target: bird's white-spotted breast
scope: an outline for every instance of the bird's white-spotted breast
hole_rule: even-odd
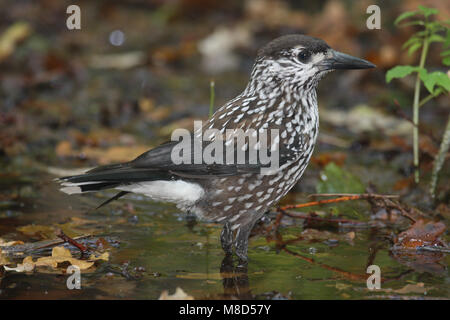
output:
[[[258,90],[252,90],[252,81],[243,93],[217,111],[213,117],[204,125],[204,129],[219,129],[223,134],[228,129],[244,129],[267,130],[276,129],[279,138],[274,140],[270,148],[278,148],[283,147],[283,152],[289,152],[289,159],[271,174],[266,175],[255,173],[248,173],[236,176],[209,179],[205,181],[198,181],[205,190],[209,190],[202,199],[198,201],[192,210],[204,218],[222,222],[230,222],[232,230],[236,229],[262,215],[281,199],[298,181],[306,168],[313,151],[318,131],[319,122],[316,93],[314,87],[304,90],[302,86],[291,86],[277,81],[273,83],[267,83]]]

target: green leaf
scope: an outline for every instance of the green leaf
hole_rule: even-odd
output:
[[[417,50],[421,47],[422,47],[422,43],[415,43],[415,44],[411,46],[408,50],[408,55],[411,55]]]
[[[395,25],[398,25],[398,23],[410,17],[417,15],[419,13],[416,11],[408,11],[399,15],[394,22]]]
[[[434,93],[434,87],[437,85],[445,89],[447,92],[450,91],[450,79],[447,74],[439,71],[428,73],[424,70],[420,72],[419,71],[420,79],[423,81],[424,85],[430,93]]]
[[[414,36],[420,37],[424,37],[428,35],[429,32],[427,30],[423,30],[423,31],[416,32]]]
[[[444,65],[446,66],[450,66],[450,56],[448,57],[447,57],[442,60]]]
[[[444,44],[443,45],[446,49],[446,47],[450,47],[450,28],[447,28],[447,31]]]
[[[424,7],[426,6],[419,5],[418,7],[420,11],[425,17],[430,17],[428,16],[438,14],[438,9],[434,8]]]
[[[355,176],[349,172],[344,170],[335,164],[336,163],[331,162],[321,171],[320,176],[320,180],[316,187],[317,193],[363,193],[365,188],[357,176]]]
[[[397,66],[389,70],[386,74],[386,82],[389,83],[392,79],[397,78],[402,78],[412,73],[413,72],[417,72],[422,69],[421,68],[414,66],[410,66],[406,65],[408,66]]]
[[[412,25],[422,25],[423,27],[424,23],[425,22],[418,20],[413,20],[415,21],[407,22],[404,23],[400,26],[404,27]]]
[[[450,49],[449,49],[447,50],[446,50],[442,52],[441,53],[440,55],[444,57],[445,56],[450,55]]]
[[[426,23],[426,26],[430,32],[434,33],[445,30],[446,28],[438,21],[432,21],[434,22],[430,22]]]
[[[413,36],[402,45],[402,49],[405,49],[410,46],[416,43],[422,43],[423,41],[422,39],[417,37]]]
[[[431,35],[428,39],[428,41],[429,43],[434,42],[445,42],[445,38],[437,34],[435,34]]]

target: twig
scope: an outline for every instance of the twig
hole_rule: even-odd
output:
[[[359,199],[362,197],[356,196],[345,196],[339,198],[331,199],[316,201],[293,205],[287,205],[280,208],[282,210],[295,209],[320,205],[323,204],[335,203],[340,202]]]
[[[368,198],[372,199],[377,198],[399,198],[399,195],[384,195],[369,193],[360,194],[342,193],[323,193],[321,194],[312,194],[307,197],[309,197],[332,196],[346,197],[359,196],[361,200],[362,199],[366,199]]]
[[[290,250],[284,246],[282,250],[287,253],[303,260],[309,263],[318,265],[318,266],[323,268],[334,272],[339,274],[345,278],[354,281],[365,281],[368,277],[368,275],[364,274],[358,274],[342,270],[342,269],[330,266],[326,264],[322,263],[319,262],[312,258],[310,258]],[[386,280],[382,277],[381,282],[383,282]]]
[[[284,211],[284,214],[290,217],[294,218],[298,218],[308,220],[313,220],[327,222],[343,223],[360,224],[366,224],[363,222],[353,220],[336,218],[331,218],[315,217],[310,215],[306,215],[291,211]]]
[[[274,224],[269,225],[266,230],[267,233],[271,233],[269,232],[273,229],[275,229],[275,232],[277,232],[281,221],[283,217],[286,212],[280,208],[277,208],[277,211],[278,213],[275,220]]]
[[[420,251],[424,251],[437,252],[446,253],[450,253],[450,249],[442,247],[432,246],[420,246],[416,248],[418,249],[416,250]]]
[[[84,253],[89,249],[82,244],[71,238],[65,234],[64,233],[61,229],[59,229],[56,235],[63,240],[63,241],[71,244],[77,248],[82,252],[80,253]]]
[[[415,223],[417,219],[411,216],[400,204],[389,199],[382,199],[383,202],[385,207],[388,207],[396,209],[404,216],[409,219],[414,223]]]
[[[38,250],[44,249],[50,247],[52,247],[68,242],[64,240],[53,240],[49,243],[41,246],[35,247],[37,248],[32,248],[33,251]],[[82,235],[84,236],[79,236],[71,239],[75,240],[73,241],[89,238],[93,236],[91,235]]]
[[[314,194],[309,197],[316,196],[339,196],[339,198],[322,200],[293,205],[289,205],[279,208],[282,210],[315,206],[325,204],[341,202],[347,201],[364,199],[365,200],[369,199],[392,198],[399,197],[394,195],[380,195],[372,194],[366,193],[368,194]]]

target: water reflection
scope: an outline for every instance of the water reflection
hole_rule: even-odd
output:
[[[253,299],[249,285],[248,270],[248,265],[239,262],[235,263],[231,255],[226,255],[222,261],[220,269],[223,284],[224,292],[224,297],[226,298]]]

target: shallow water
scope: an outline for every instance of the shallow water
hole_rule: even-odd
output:
[[[296,240],[304,229],[301,220],[286,219],[280,228],[278,235],[263,232],[276,214],[270,213],[256,228],[250,242],[248,270],[238,268],[228,261],[222,261],[224,256],[219,243],[220,225],[196,221],[182,213],[172,206],[153,203],[139,197],[131,197],[114,203],[97,211],[90,209],[103,200],[96,196],[68,197],[58,192],[52,183],[34,184],[32,188],[51,196],[53,201],[43,201],[34,191],[31,197],[2,203],[0,218],[3,238],[20,238],[27,242],[37,241],[41,236],[25,236],[16,231],[17,227],[30,224],[50,226],[55,223],[64,223],[74,216],[92,221],[77,227],[71,235],[90,234],[104,238],[109,244],[110,259],[82,272],[81,277],[81,290],[68,290],[66,286],[67,274],[63,274],[63,269],[19,273],[12,271],[5,272],[0,280],[0,299],[43,298],[74,299],[110,299],[114,298],[137,299],[157,299],[165,289],[172,294],[178,286],[196,299],[243,298],[268,299],[312,299],[449,298],[448,256],[413,255],[401,263],[389,251],[390,244],[384,239],[390,229],[378,227],[329,229],[331,239]],[[366,288],[366,268],[368,264],[377,264],[381,269],[382,282],[381,290],[371,291]],[[7,186],[9,190],[16,189],[23,193],[30,185],[24,181],[21,185],[17,180]],[[68,246],[76,258],[81,254],[73,246]],[[49,250],[39,252],[35,257],[49,255]],[[22,257],[11,259],[15,262],[21,262]]]

